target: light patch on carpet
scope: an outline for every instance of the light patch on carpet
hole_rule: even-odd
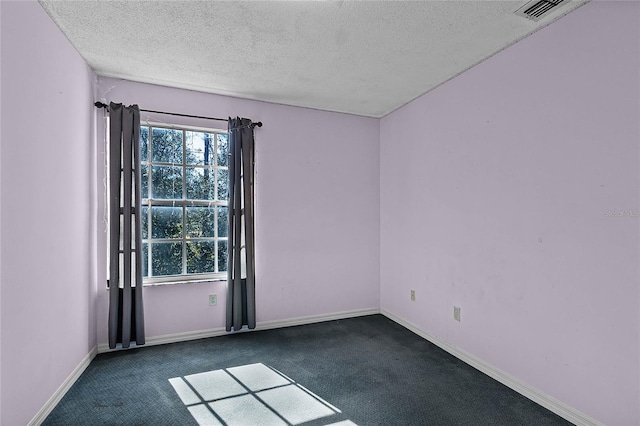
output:
[[[216,401],[209,404],[213,411],[220,416],[227,425],[254,425],[277,426],[286,426],[287,424],[271,410],[251,395],[244,395],[242,396]]]
[[[236,380],[223,370],[217,370],[186,376],[184,377],[193,387],[196,392],[206,401],[209,401],[232,396],[239,395],[246,393],[245,388],[239,384]]]
[[[263,364],[261,363],[257,363],[255,364],[246,365],[225,369],[231,374],[241,383],[252,391],[258,391],[262,390],[290,384],[290,381],[285,378]]]
[[[224,426],[214,415],[205,404],[198,404],[187,408],[191,414],[200,426]]]
[[[271,407],[287,420],[291,424],[300,424],[309,421],[333,415],[335,412],[312,396],[305,392],[300,388],[296,386],[286,386],[257,393],[257,395],[263,402]]]
[[[169,380],[171,384],[174,388],[185,405],[190,405],[198,403],[202,400],[196,395],[182,378],[173,378]]]
[[[326,418],[328,426],[358,426],[349,420],[345,420],[340,410],[278,371],[261,363],[257,363],[168,379],[170,383],[195,420],[200,426],[211,425],[241,426],[254,425],[296,425],[315,420]]]

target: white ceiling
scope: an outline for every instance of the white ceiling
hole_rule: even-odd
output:
[[[566,1],[538,23],[513,14],[526,0],[486,1],[260,1],[63,1],[41,0],[41,4],[92,68],[101,75],[252,99],[374,117],[381,117],[441,84],[583,4],[583,0]]]

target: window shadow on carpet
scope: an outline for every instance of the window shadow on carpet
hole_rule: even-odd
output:
[[[294,425],[357,426],[353,422],[345,419],[340,410],[301,385],[277,370],[261,363],[255,363],[172,378],[168,380],[199,426],[212,425],[237,426],[256,425],[280,425],[287,426]]]

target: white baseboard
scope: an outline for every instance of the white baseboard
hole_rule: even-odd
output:
[[[380,314],[380,308],[370,308],[366,309],[339,312],[327,314],[316,315],[300,317],[281,320],[266,321],[257,323],[256,330],[263,330],[287,327],[308,324],[356,317],[369,315]]]
[[[381,309],[380,313],[395,322],[427,340],[471,366],[526,397],[576,425],[583,426],[601,426],[602,423],[550,396],[517,379],[505,372],[461,349],[448,343],[440,338],[425,332],[415,325],[396,316],[388,311]]]
[[[129,348],[125,349],[120,348],[110,349],[107,343],[99,344],[97,348],[98,353],[102,353],[133,349],[141,347],[145,347],[187,341],[207,338],[219,336],[226,334],[225,328],[216,328],[212,329],[195,331],[162,335],[147,338],[145,344],[140,346],[135,346],[135,344]]]
[[[95,357],[97,353],[97,347],[94,347],[80,362],[62,384],[49,399],[28,424],[28,426],[37,426],[41,424],[56,406],[89,365]]]
[[[379,308],[370,308],[364,309],[300,317],[287,319],[258,322],[254,330],[243,329],[235,333],[249,332],[293,326],[350,318],[367,315],[380,314]],[[212,329],[163,335],[147,338],[143,347],[194,340],[219,336],[229,334],[223,327]],[[98,344],[97,352],[102,353],[123,350],[122,348],[110,349],[107,344]],[[128,349],[134,349],[137,346],[133,346]]]

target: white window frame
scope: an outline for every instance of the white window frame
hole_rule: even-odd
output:
[[[218,215],[214,214],[214,237],[188,238],[186,231],[186,207],[208,207],[219,206],[228,207],[228,201],[204,200],[156,200],[149,198],[142,198],[141,207],[147,207],[147,238],[142,238],[143,244],[148,244],[148,255],[142,261],[147,263],[147,273],[152,274],[152,250],[153,242],[180,242],[182,246],[182,265],[183,273],[179,275],[149,276],[143,277],[143,286],[219,281],[227,280],[227,271],[211,273],[187,273],[187,253],[186,244],[190,241],[211,241],[216,242],[216,250],[218,241],[228,241],[228,237],[218,237]],[[190,131],[214,134],[228,134],[227,130],[146,121],[140,126],[149,128],[147,160],[140,164],[146,163],[148,170],[148,196],[152,195],[152,167],[156,165],[163,166],[182,166],[182,193],[184,198],[186,191],[186,167],[198,167],[200,166],[186,163],[186,132]],[[151,128],[178,130],[183,132],[183,163],[174,163],[152,162],[152,135]],[[159,206],[182,207],[182,237],[169,239],[163,238],[151,238],[152,232],[152,206]],[[209,166],[215,173],[215,198],[217,198],[218,186],[218,175],[217,170],[228,170],[228,166],[217,166],[217,157],[218,139],[214,136],[214,148],[215,164]],[[220,271],[218,255],[216,251],[215,261],[215,269]]]

